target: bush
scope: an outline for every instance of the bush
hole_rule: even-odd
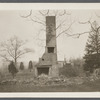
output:
[[[14,62],[12,60],[8,67],[9,73],[11,73],[14,79],[15,76],[18,71],[16,67],[15,66]]]
[[[71,66],[66,65],[62,68],[60,68],[59,72],[60,70],[60,75],[63,75],[67,77],[72,77],[83,76],[84,75],[83,70],[84,69],[80,66],[75,66],[69,65]]]
[[[73,77],[77,76],[77,72],[71,67],[64,67],[60,69],[60,75],[63,75],[67,77]]]
[[[32,61],[29,61],[29,65],[28,68],[30,71],[30,73],[33,68],[33,64]]]
[[[22,61],[20,64],[20,70],[24,70],[24,65]]]

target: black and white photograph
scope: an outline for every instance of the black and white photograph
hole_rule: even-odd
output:
[[[62,92],[66,93],[71,92],[73,93],[78,92],[100,92],[100,8],[100,4],[98,9],[95,9],[96,5],[92,8],[88,6],[83,5],[83,10],[81,5],[75,9],[73,5],[70,6],[74,8],[68,8],[62,5],[62,10],[61,7],[56,8],[51,4],[48,8],[45,3],[46,7],[45,9],[41,6],[39,9],[38,7],[34,9],[30,7],[27,10],[27,4],[25,9],[0,9],[0,93],[15,93],[22,92],[20,93],[26,92],[31,93],[44,92],[44,93],[48,92],[52,93],[53,92]],[[8,8],[14,4],[10,5],[8,4]]]

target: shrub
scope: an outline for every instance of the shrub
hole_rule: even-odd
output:
[[[24,65],[22,61],[20,64],[20,70],[24,70]]]
[[[15,76],[18,71],[16,67],[15,66],[14,62],[12,60],[8,67],[9,73],[11,73],[14,79]]]
[[[67,77],[72,77],[83,76],[84,75],[83,68],[84,67],[77,65],[78,66],[73,65],[75,66],[69,65],[66,64],[66,66],[65,64],[63,68],[60,68],[59,72],[60,70],[60,75],[63,75]]]
[[[28,68],[30,71],[30,73],[33,68],[33,66],[32,61],[29,61],[29,65]]]
[[[62,67],[64,68],[60,68],[60,75],[63,75],[67,77],[74,77],[78,75],[76,71],[77,70],[75,70],[71,67]]]

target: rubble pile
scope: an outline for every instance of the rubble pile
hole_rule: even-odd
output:
[[[87,82],[88,81],[92,81],[99,80],[100,79],[100,75],[96,76],[95,77],[92,73],[91,75],[87,77],[86,76],[84,80]]]
[[[83,78],[85,77],[74,77],[68,78],[64,76],[61,76],[52,78],[44,74],[42,74],[36,78],[22,79],[14,79],[4,80],[0,82],[0,85],[7,85],[5,84],[10,85],[15,85],[13,84],[21,85],[25,84],[29,85],[40,86],[51,86],[62,85],[66,86],[67,85],[74,85],[72,84],[76,85],[81,84],[88,81],[94,81],[95,80],[93,76],[87,77]]]
[[[7,85],[5,84],[10,85],[8,84],[12,85],[17,83],[17,80],[15,79],[11,80],[13,79],[8,79],[10,80],[4,80],[0,82],[0,85]]]

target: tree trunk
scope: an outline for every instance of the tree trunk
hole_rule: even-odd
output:
[[[17,69],[17,59],[15,57],[15,66]]]

